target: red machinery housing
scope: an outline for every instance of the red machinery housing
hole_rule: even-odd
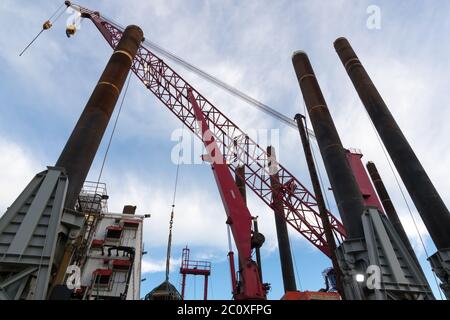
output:
[[[361,151],[354,149],[347,149],[346,152],[347,159],[351,169],[354,175],[359,188],[363,197],[364,202],[366,206],[371,207],[376,207],[380,212],[385,213],[382,205],[367,173],[365,167],[361,161],[362,155]]]

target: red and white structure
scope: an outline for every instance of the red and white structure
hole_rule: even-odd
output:
[[[196,275],[204,276],[204,300],[207,300],[208,292],[208,278],[211,273],[211,262],[207,261],[202,261],[190,260],[190,249],[186,246],[182,252],[182,260],[180,270],[180,274],[182,274],[181,292],[181,296],[184,301],[185,295],[186,279],[187,275],[191,275],[198,276]]]

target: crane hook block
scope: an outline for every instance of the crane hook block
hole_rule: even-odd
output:
[[[76,31],[76,26],[73,24],[71,24],[67,26],[66,30],[66,34],[68,38],[69,38],[75,34],[77,30]]]
[[[47,30],[51,28],[52,26],[52,24],[50,20],[48,20],[44,22],[43,26],[43,30]]]

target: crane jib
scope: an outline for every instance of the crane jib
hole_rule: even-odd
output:
[[[198,135],[196,119],[188,98],[188,90],[192,88],[192,94],[203,113],[210,129],[226,160],[230,169],[234,171],[238,165],[242,165],[246,167],[244,180],[246,185],[265,203],[273,209],[272,189],[270,181],[270,173],[267,165],[269,158],[265,150],[258,145],[243,132],[227,117],[180,76],[168,65],[145,46],[141,45],[132,66],[132,70],[145,86],[177,117],[195,134]],[[296,178],[279,163],[277,173],[280,178],[280,183],[283,194],[281,198],[285,220],[290,225],[327,256],[330,256],[316,200],[313,194]],[[83,17],[90,18],[113,49],[121,38],[123,28],[116,24],[104,18],[97,12],[77,6]],[[341,242],[345,239],[346,235],[345,229],[340,221],[328,212],[328,216],[336,239]]]

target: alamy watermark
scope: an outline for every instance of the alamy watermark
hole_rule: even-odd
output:
[[[66,281],[66,285],[69,290],[76,290],[81,288],[81,271],[79,266],[75,265],[70,265],[66,270],[66,274],[68,274],[67,280]]]
[[[375,265],[371,265],[366,269],[365,273],[358,273],[354,275],[356,283],[357,282],[363,284],[365,284],[368,289],[371,290],[379,290],[382,288],[381,285],[381,269],[379,266]]]
[[[261,165],[266,166],[272,165],[272,169],[269,169],[272,174],[276,172],[274,166],[280,159],[275,160],[273,155],[271,160],[268,156],[264,157],[266,154],[264,146],[272,146],[275,150],[279,150],[280,142],[280,134],[279,129],[258,129],[248,130],[247,136],[232,141],[229,137],[225,137],[226,141],[221,140],[220,137],[215,136],[212,131],[206,130],[203,135],[203,140],[208,142],[206,148],[203,141],[186,129],[177,129],[172,132],[170,140],[176,143],[172,148],[171,153],[171,160],[173,164],[192,165],[199,165],[207,163],[213,163],[220,164],[225,161],[226,163],[237,162],[241,163],[247,161],[250,157],[252,161],[260,162]],[[216,144],[218,150],[214,150]],[[214,138],[215,144],[211,143]]]
[[[381,9],[379,6],[375,5],[371,5],[367,7],[366,13],[369,15],[366,21],[366,25],[368,29],[373,30],[380,30],[381,28]]]

